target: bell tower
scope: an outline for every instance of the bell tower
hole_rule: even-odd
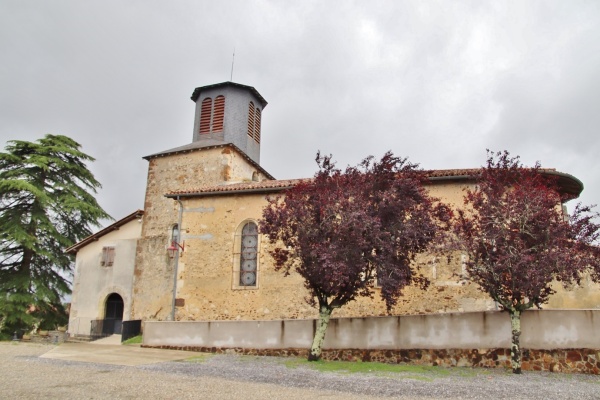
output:
[[[207,145],[229,143],[235,145],[251,159],[258,164],[260,159],[261,123],[262,112],[268,103],[254,87],[231,82],[224,82],[196,88],[190,98],[196,103],[193,138],[193,143],[206,142]]]

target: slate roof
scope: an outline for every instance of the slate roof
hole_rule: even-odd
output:
[[[191,98],[194,102],[196,102],[202,91],[216,88],[225,86],[229,86],[238,88],[250,91],[253,94],[258,98],[261,103],[263,110],[267,106],[267,102],[254,87],[237,83],[232,82],[230,81],[225,82],[203,86],[195,88]]]

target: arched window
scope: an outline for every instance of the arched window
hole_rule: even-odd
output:
[[[254,125],[254,140],[258,143],[260,143],[260,139],[261,121],[261,110],[258,108],[256,108],[255,118]]]
[[[225,104],[225,96],[220,95],[215,98],[213,117],[213,122],[211,132],[221,132],[223,129],[224,114]]]
[[[253,221],[246,220],[239,225],[236,231],[234,242],[233,255],[233,267],[232,274],[233,276],[232,289],[258,289],[259,255],[259,241],[258,228],[257,224]]]
[[[254,136],[255,117],[254,112],[255,108],[254,107],[254,103],[250,101],[249,105],[248,124],[248,128],[247,132],[249,137],[253,138]]]
[[[212,98],[205,98],[202,102],[201,108],[200,125],[199,134],[210,133],[210,128],[212,108]]]

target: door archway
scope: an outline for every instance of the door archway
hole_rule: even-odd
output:
[[[107,298],[105,308],[105,321],[109,327],[112,322],[113,327],[110,331],[115,334],[121,334],[124,306],[124,302],[121,296],[116,293],[111,293]]]

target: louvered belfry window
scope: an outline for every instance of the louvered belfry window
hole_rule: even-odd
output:
[[[254,110],[254,103],[250,101],[249,106],[248,127],[248,136],[252,138],[254,137],[254,125],[255,121]]]
[[[221,132],[223,129],[224,112],[225,106],[225,97],[221,95],[215,98],[213,117],[212,132]]]
[[[260,143],[260,138],[261,116],[261,111],[259,108],[255,108],[254,103],[250,101],[249,105],[248,120],[248,130],[247,132],[249,137],[254,139],[258,143]]]
[[[258,238],[258,228],[256,224],[252,222],[247,222],[242,229],[241,244],[240,269],[240,277],[239,286],[256,286],[257,262]]]
[[[199,134],[207,134],[213,132],[222,132],[224,125],[225,97],[222,95],[215,97],[214,106],[211,98],[206,98],[202,101],[200,119],[200,125]]]
[[[254,140],[258,143],[260,143],[260,138],[261,118],[261,112],[259,108],[256,108],[255,120],[254,127]]]
[[[210,133],[210,128],[212,109],[212,98],[206,98],[202,101],[200,121],[200,126],[199,133],[201,134]]]

